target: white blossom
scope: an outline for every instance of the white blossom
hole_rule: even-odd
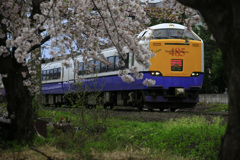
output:
[[[23,82],[24,86],[28,86],[26,87],[31,86],[31,81],[27,79],[28,80],[24,80]]]
[[[124,61],[127,57],[127,53],[132,53],[137,62],[147,68],[151,65],[149,59],[156,55],[144,47],[138,44],[139,40],[133,36],[144,29],[143,22],[150,22],[144,10],[145,5],[141,6],[138,0],[107,0],[109,1],[96,0],[92,1],[88,0],[57,0],[41,1],[39,14],[31,15],[33,8],[32,2],[27,0],[23,1],[8,0],[0,3],[0,12],[3,17],[1,23],[5,25],[7,32],[6,34],[0,26],[0,38],[8,37],[4,43],[5,47],[0,44],[0,56],[5,57],[11,54],[17,61],[21,65],[25,66],[31,65],[25,62],[29,57],[29,52],[34,52],[31,50],[33,46],[41,45],[46,38],[50,44],[45,45],[49,52],[52,58],[58,58],[59,54],[64,60],[63,65],[69,68],[72,64],[68,61],[69,57],[65,53],[67,49],[74,58],[74,53],[82,52],[84,64],[90,59],[98,60],[107,65],[111,64],[101,52],[101,47],[115,47],[117,51],[117,56],[124,58],[119,62],[119,66],[125,66]],[[138,79],[142,79],[144,74],[138,73],[137,68],[134,67],[129,70],[119,71],[119,75],[125,82],[133,82],[134,78],[127,73],[130,72]],[[199,21],[199,17],[193,9],[190,9],[185,12],[192,15],[193,19],[186,20],[186,24],[192,24]],[[24,85],[29,86],[29,90],[33,94],[38,91],[34,86],[34,80],[30,78],[28,81],[24,81]],[[165,0],[169,7],[178,7],[179,12],[185,13],[180,4],[175,1]],[[35,54],[31,54],[31,60],[36,62],[31,64],[40,64],[40,59]],[[34,78],[36,69],[31,67],[32,78]],[[131,20],[128,16],[134,16],[136,20]]]
[[[24,79],[25,77],[26,79],[27,72],[21,72]]]
[[[120,70],[118,74],[119,78],[120,77],[124,75],[127,75],[128,73],[128,71],[126,70]]]
[[[136,79],[143,79],[144,74],[143,73],[139,73],[136,75]]]
[[[151,86],[155,85],[156,81],[151,79],[145,79],[143,82],[143,84],[147,86]]]
[[[121,80],[122,78],[123,82],[130,83],[135,81],[133,77],[130,75],[123,75],[122,77],[121,75]]]
[[[66,60],[62,63],[66,68],[69,68],[71,65],[70,61]]]
[[[119,60],[117,63],[119,67],[121,67],[125,66],[125,62],[123,60]]]

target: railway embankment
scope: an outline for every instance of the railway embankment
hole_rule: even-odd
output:
[[[52,124],[60,124],[69,123],[75,127],[67,131],[60,130],[52,125],[47,127],[49,132],[47,138],[41,137],[37,137],[34,141],[35,148],[49,157],[57,157],[61,153],[61,157],[67,159],[83,159],[87,157],[94,159],[183,159],[217,159],[218,149],[220,147],[221,137],[224,133],[226,126],[226,122],[228,118],[227,113],[227,107],[222,104],[198,104],[194,109],[179,109],[174,112],[166,109],[161,113],[158,109],[151,111],[145,109],[140,112],[136,108],[126,107],[114,107],[113,110],[108,109],[106,110],[100,108],[84,109],[84,116],[81,118],[81,108],[61,108],[47,107],[43,108],[41,117],[51,117]],[[43,155],[39,155],[35,158],[32,156],[37,154],[30,148],[26,147],[21,150],[18,155],[34,159],[38,159],[43,158]],[[4,150],[0,156],[3,159],[13,155]],[[80,123],[83,119],[85,123]],[[106,116],[108,120],[106,121]]]

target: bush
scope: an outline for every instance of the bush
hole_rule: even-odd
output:
[[[61,108],[54,110],[48,110],[44,109],[39,112],[40,117],[51,117],[53,125],[48,127],[48,131],[51,142],[49,140],[49,143],[53,144],[57,147],[69,151],[74,150],[81,151],[84,147],[87,142],[95,138],[107,130],[108,111],[99,106],[90,110],[83,108],[77,108],[71,109],[67,111],[63,111],[66,110]]]

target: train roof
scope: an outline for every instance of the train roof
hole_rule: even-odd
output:
[[[173,28],[178,29],[185,29],[186,27],[182,25],[174,23],[163,23],[161,24],[160,24],[149,27],[151,29],[155,29],[153,30],[158,29],[171,28],[175,29]]]
[[[44,62],[41,66],[42,70],[46,70],[49,69],[62,67],[64,62],[67,61],[71,64],[70,65],[72,64],[73,60],[70,58],[66,60],[61,60],[45,63]]]

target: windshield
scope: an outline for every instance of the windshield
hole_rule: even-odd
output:
[[[183,39],[196,40],[200,40],[198,39],[194,36],[192,32],[188,31],[183,32],[185,31],[182,29],[156,29],[158,30],[154,30],[153,33],[154,39]]]

